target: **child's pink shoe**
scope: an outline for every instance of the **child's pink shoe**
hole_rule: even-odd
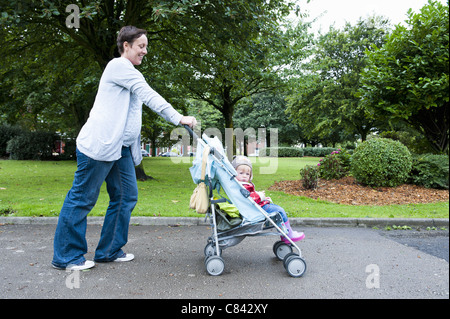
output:
[[[292,241],[295,242],[303,240],[305,238],[305,234],[303,232],[299,232],[293,231],[293,237],[289,236]],[[289,240],[288,240],[283,236],[281,236],[281,240],[287,244],[290,244]]]
[[[300,241],[301,240],[305,238],[305,234],[302,232],[293,231],[288,220],[285,224],[288,231],[288,237],[294,242]],[[290,244],[289,240],[288,240],[283,236],[281,236],[281,240],[287,244]]]

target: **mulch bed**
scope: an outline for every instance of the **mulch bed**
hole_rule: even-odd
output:
[[[406,184],[395,187],[384,187],[374,188],[361,185],[357,183],[353,177],[345,177],[338,180],[327,180],[319,179],[318,188],[313,190],[305,189],[302,185],[302,180],[286,181],[276,182],[270,189],[298,196],[302,196],[331,202],[340,204],[353,205],[383,205],[429,203],[449,201],[449,190],[428,189],[420,186]]]

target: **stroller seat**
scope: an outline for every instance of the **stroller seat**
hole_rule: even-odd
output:
[[[236,230],[236,235],[240,235],[240,231],[244,234],[248,233],[249,234],[253,233],[252,229],[258,229],[258,231],[268,230],[274,228],[273,224],[267,220],[263,220],[258,222],[252,223],[244,222],[241,216],[237,217],[233,217],[229,215],[224,211],[216,204],[212,204],[215,206],[216,218],[217,230],[219,235],[221,236],[226,233],[228,233],[232,230]],[[268,213],[269,218],[277,225],[282,229],[285,227],[283,223],[282,216],[277,212],[272,213]]]

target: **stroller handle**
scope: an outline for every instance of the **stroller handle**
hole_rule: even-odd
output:
[[[199,139],[198,135],[191,129],[191,127],[185,124],[183,125],[188,132],[189,132],[190,136],[197,140]]]

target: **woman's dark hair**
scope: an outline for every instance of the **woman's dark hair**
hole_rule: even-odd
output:
[[[120,54],[123,54],[124,50],[124,49],[123,45],[125,41],[129,43],[132,47],[134,40],[135,40],[143,35],[144,35],[148,34],[146,30],[137,28],[133,26],[123,26],[119,32],[117,39],[117,43],[118,49]]]

